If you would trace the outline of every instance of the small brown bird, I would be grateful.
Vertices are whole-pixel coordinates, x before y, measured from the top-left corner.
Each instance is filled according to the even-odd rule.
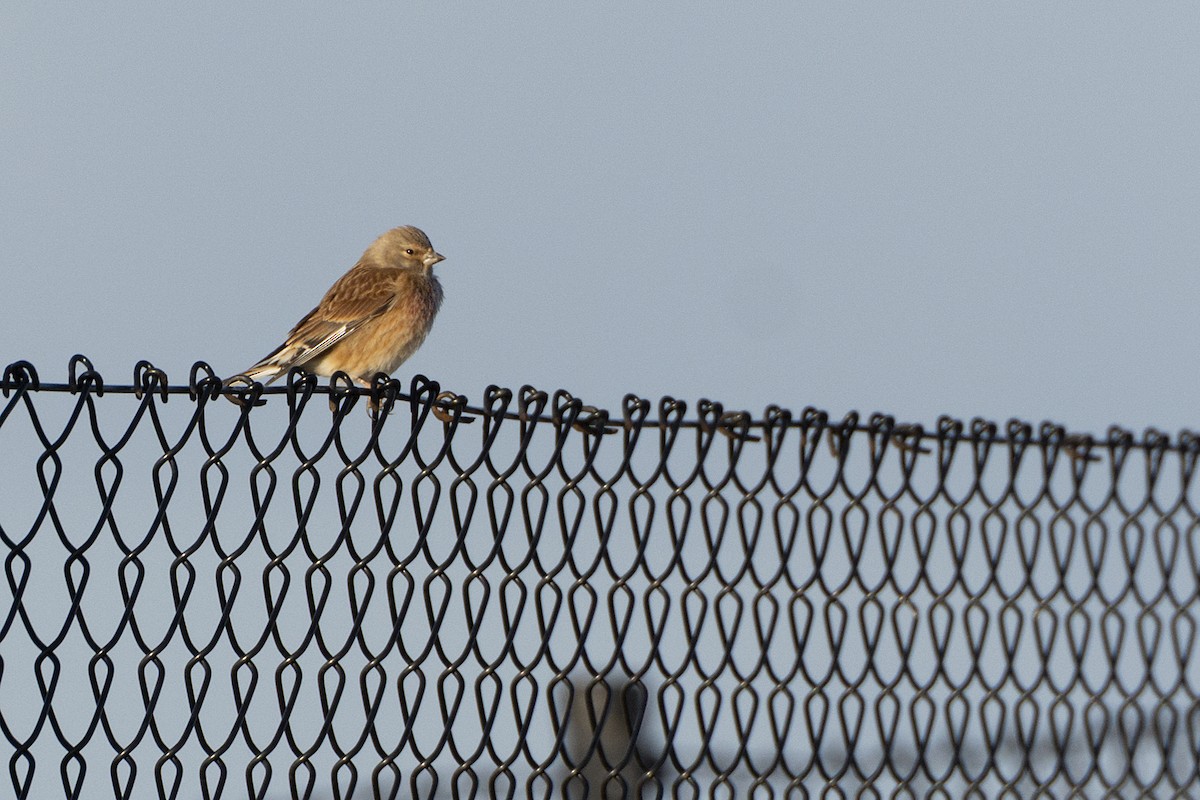
[[[296,366],[321,376],[330,376],[342,370],[359,384],[367,387],[376,373],[390,374],[417,350],[428,334],[443,298],[443,290],[431,267],[444,259],[433,247],[425,233],[412,226],[395,227],[375,240],[351,269],[334,283],[316,307],[297,323],[281,346],[226,384],[246,379],[269,384]]]

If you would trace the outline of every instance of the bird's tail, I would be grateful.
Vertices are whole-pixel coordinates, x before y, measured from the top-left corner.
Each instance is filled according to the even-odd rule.
[[[239,399],[241,391],[249,388],[253,382],[260,382],[264,385],[269,385],[282,375],[286,374],[288,368],[281,364],[273,361],[269,357],[239,373],[224,379],[222,383],[225,388],[235,387],[238,391],[233,394],[225,394],[226,398],[235,404],[242,405],[243,401]]]
[[[269,385],[282,376],[286,375],[292,365],[292,361],[279,357],[286,354],[277,350],[249,368],[224,380],[223,383],[225,387],[235,386],[246,388],[253,382],[260,382],[265,385]]]
[[[257,381],[269,385],[286,372],[285,368],[278,364],[260,363],[223,381],[227,385],[237,382],[247,383]]]
[[[268,385],[282,376],[286,375],[290,369],[300,363],[305,352],[305,348],[299,347],[293,343],[286,342],[249,368],[225,381],[226,385],[234,381],[258,381]]]

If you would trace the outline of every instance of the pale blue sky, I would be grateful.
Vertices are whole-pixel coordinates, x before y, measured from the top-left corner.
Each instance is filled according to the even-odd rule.
[[[569,389],[587,402],[616,408],[624,392],[715,399],[759,412],[767,404],[881,411],[929,424],[941,413],[1056,420],[1101,434],[1109,424],[1200,427],[1200,365],[1194,345],[1200,284],[1200,48],[1200,7],[1182,4],[909,3],[613,4],[587,9],[561,4],[259,4],[69,3],[8,1],[0,12],[0,362],[31,359],[47,380],[65,380],[67,357],[83,351],[111,382],[129,383],[135,361],[147,357],[181,383],[197,358],[231,374],[268,352],[380,231],[401,223],[420,225],[447,259],[439,268],[448,298],[429,341],[397,376],[420,371],[477,400],[486,384]]]

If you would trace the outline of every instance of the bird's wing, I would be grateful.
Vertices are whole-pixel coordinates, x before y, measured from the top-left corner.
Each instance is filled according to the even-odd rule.
[[[395,302],[397,280],[400,270],[369,268],[351,270],[340,278],[325,295],[320,304],[297,323],[281,346],[245,372],[246,376],[256,380],[268,376],[273,380],[294,366],[302,366],[327,350],[366,323],[386,312]]]

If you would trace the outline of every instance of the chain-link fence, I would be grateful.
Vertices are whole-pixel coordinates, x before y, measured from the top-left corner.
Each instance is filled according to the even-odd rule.
[[[11,797],[415,798],[1190,797],[1200,795],[1200,671],[1195,662],[1200,537],[1193,479],[1200,440],[1190,434],[1075,436],[1056,426],[940,420],[935,429],[770,407],[760,417],[667,399],[654,404],[631,396],[611,415],[566,395],[488,388],[474,404],[425,379],[377,382],[370,392],[293,373],[286,386],[230,391],[201,363],[183,387],[143,362],[129,386],[109,386],[78,356],[66,384],[47,384],[23,361],[5,370],[0,415],[0,594],[0,746]]]

